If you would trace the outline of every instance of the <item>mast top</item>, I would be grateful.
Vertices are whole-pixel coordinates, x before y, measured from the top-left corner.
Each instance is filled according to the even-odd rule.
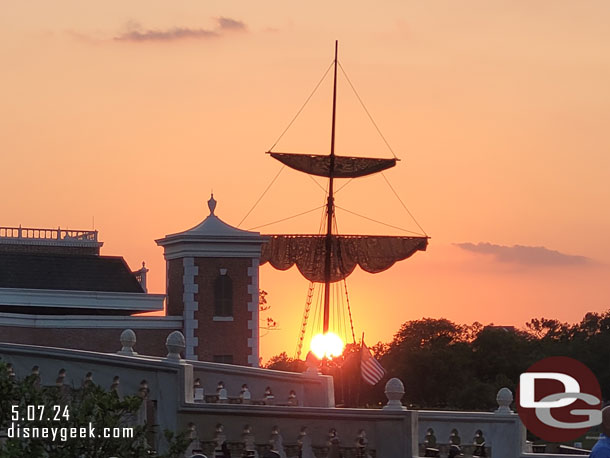
[[[332,184],[333,178],[356,178],[383,171],[396,165],[398,158],[379,158],[348,156],[336,156],[335,151],[335,142],[337,99],[338,41],[335,39],[335,51],[333,63],[334,71],[332,102],[331,141],[329,154],[324,155],[301,153],[285,153],[272,151],[273,147],[267,153],[290,168],[312,175],[325,177],[330,179],[330,195],[332,199]]]

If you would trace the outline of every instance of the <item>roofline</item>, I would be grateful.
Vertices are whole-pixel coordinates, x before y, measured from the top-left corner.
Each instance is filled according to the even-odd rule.
[[[10,313],[0,312],[0,326],[36,328],[73,329],[84,329],[94,327],[97,329],[124,329],[128,328],[133,329],[165,329],[169,330],[182,329],[183,323],[183,318],[175,316],[116,316],[82,315],[75,316],[71,315],[27,315],[15,313]]]
[[[198,242],[219,243],[234,243],[259,244],[259,245],[268,241],[269,237],[261,235],[251,236],[237,236],[233,235],[225,236],[216,235],[212,236],[204,235],[179,233],[167,235],[163,238],[157,239],[155,241],[159,246],[163,246],[171,244],[178,243],[185,241],[193,242],[194,241]]]
[[[58,240],[54,239],[45,239],[23,238],[14,238],[0,237],[0,244],[11,245],[45,246],[77,247],[99,248],[103,246],[104,242],[99,241],[79,240],[74,239],[66,240],[62,239]]]
[[[137,312],[146,311],[162,311],[165,295],[144,293],[96,291],[63,290],[18,288],[0,288],[0,305],[5,306],[36,307],[50,307],[80,309],[116,310]]]

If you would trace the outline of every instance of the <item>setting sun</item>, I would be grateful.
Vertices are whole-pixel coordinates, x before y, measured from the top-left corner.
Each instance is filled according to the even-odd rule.
[[[310,349],[318,359],[322,359],[325,357],[331,359],[342,354],[344,348],[344,344],[341,338],[334,333],[330,332],[324,334],[318,334],[313,337],[310,344]]]

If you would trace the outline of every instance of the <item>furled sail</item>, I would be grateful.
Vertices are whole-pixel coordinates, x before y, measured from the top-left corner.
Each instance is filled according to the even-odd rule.
[[[397,159],[386,159],[358,157],[334,156],[333,178],[355,178],[377,173],[395,166]],[[294,169],[303,172],[313,175],[325,177],[330,177],[330,165],[331,157],[326,155],[300,154],[268,152],[273,158]]]
[[[383,271],[391,267],[395,262],[408,258],[417,251],[425,251],[428,243],[428,237],[383,236],[331,235],[331,251],[330,282],[338,282],[351,274],[357,265],[365,271],[375,273]],[[298,269],[304,277],[313,282],[325,282],[325,274],[324,262],[326,250],[326,235],[269,235],[269,241],[262,245],[261,264],[268,262],[275,268],[281,270],[286,270],[296,264]]]

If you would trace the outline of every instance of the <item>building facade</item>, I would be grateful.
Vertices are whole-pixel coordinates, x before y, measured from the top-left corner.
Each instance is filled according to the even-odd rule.
[[[241,230],[227,224],[215,215],[216,202],[212,196],[208,202],[210,215],[198,225],[184,232],[168,235],[156,242],[163,247],[167,266],[167,316],[183,317],[187,359],[253,366],[259,366],[259,264],[261,249],[264,239],[259,233]]]
[[[127,328],[137,330],[138,346],[145,354],[165,356],[165,338],[171,331],[180,330],[186,337],[186,358],[195,360],[254,366],[259,364],[258,270],[261,246],[265,239],[257,232],[243,231],[227,224],[215,215],[216,202],[212,197],[208,203],[210,214],[200,224],[186,231],[166,236],[156,241],[164,249],[167,277],[166,294],[149,294],[146,289],[146,266],[133,272],[122,257],[101,255],[97,231],[73,231],[57,229],[0,228],[0,341],[114,353],[121,332]],[[143,312],[163,312],[165,303],[165,316],[138,316]]]

